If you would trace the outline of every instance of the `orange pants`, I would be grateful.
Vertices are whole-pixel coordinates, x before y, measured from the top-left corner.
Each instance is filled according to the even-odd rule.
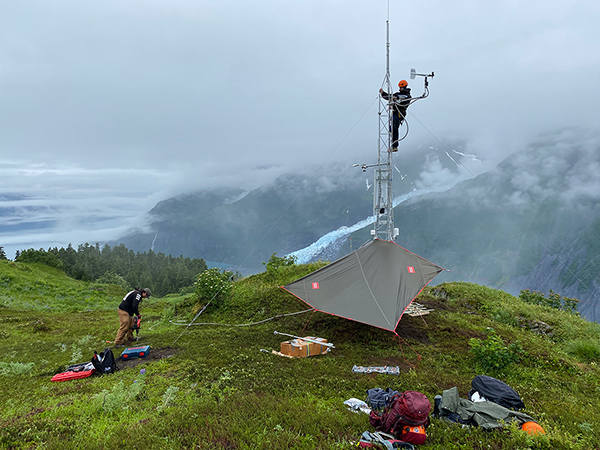
[[[118,345],[133,341],[133,317],[129,315],[129,313],[118,308],[118,312],[120,325],[116,335],[114,343]]]

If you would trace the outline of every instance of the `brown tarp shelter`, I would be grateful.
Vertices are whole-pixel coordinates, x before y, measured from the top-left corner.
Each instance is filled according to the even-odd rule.
[[[435,276],[444,269],[390,241],[374,239],[348,255],[310,274],[287,285],[283,288],[316,310],[388,330],[394,332],[406,308]]]

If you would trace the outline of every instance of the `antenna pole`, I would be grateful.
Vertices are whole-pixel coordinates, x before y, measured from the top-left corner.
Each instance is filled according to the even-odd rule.
[[[387,101],[380,96],[379,101],[379,112],[378,158],[374,184],[374,214],[376,218],[374,228],[371,232],[374,238],[391,241],[394,239],[392,180],[392,156],[391,147],[392,111],[393,95],[390,78],[390,61],[389,0],[388,1],[388,16],[386,22],[386,72],[382,87],[389,95]]]
[[[386,22],[386,79],[389,85],[390,81],[389,77],[390,73],[390,60],[389,56],[390,52],[390,44],[389,23],[389,0],[388,1],[388,16]]]
[[[393,136],[392,129],[393,121],[394,95],[391,82],[390,69],[390,0],[387,0],[386,38],[386,70],[384,79],[380,88],[387,93],[387,100],[379,94],[378,121],[379,126],[377,146],[378,156],[376,164],[354,164],[355,167],[360,167],[364,173],[367,168],[374,167],[373,212],[375,219],[371,234],[374,239],[392,241],[398,236],[398,229],[394,228],[393,205],[393,184],[392,143],[396,152],[398,142],[392,142]],[[400,96],[403,98],[396,98],[400,107],[407,107],[417,101],[429,97],[428,78],[433,78],[434,72],[428,74],[416,73],[416,69],[410,69],[411,80],[420,75],[425,78],[425,91],[420,97]],[[408,124],[405,120],[406,132],[403,137],[398,137],[398,141],[402,141],[408,133]]]

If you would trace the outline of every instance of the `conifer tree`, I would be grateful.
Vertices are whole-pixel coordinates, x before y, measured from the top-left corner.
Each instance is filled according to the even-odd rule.
[[[37,262],[61,268],[70,276],[77,279],[88,281],[109,282],[111,278],[120,280],[118,284],[125,283],[131,287],[150,288],[156,297],[178,291],[185,286],[192,286],[197,275],[207,269],[205,261],[200,258],[185,258],[181,256],[177,258],[150,250],[148,252],[136,253],[128,249],[122,244],[113,248],[107,245],[101,248],[99,244],[92,245],[86,243],[78,246],[76,251],[70,243],[67,248],[30,249],[16,253],[15,261],[24,262]]]

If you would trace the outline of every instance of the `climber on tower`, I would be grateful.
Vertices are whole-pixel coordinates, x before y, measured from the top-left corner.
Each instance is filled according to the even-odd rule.
[[[392,111],[392,125],[391,123],[392,140],[391,151],[394,152],[398,150],[398,140],[399,136],[398,131],[400,126],[405,119],[407,107],[411,104],[409,100],[411,98],[410,89],[406,80],[402,80],[398,83],[399,91],[391,95],[387,93],[382,89],[379,90],[380,95],[386,100],[390,100],[390,107]]]

